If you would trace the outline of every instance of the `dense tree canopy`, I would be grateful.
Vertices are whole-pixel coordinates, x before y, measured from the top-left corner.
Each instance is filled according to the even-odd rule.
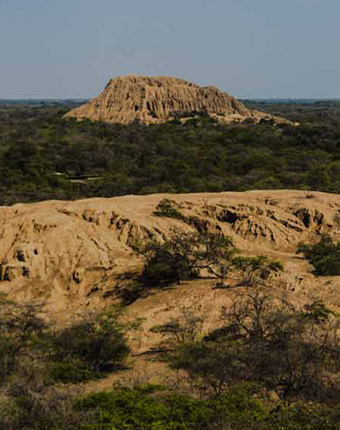
[[[321,104],[316,103],[312,105],[261,104],[261,108],[277,114],[281,111],[289,118],[300,121],[300,126],[276,126],[263,122],[259,124],[217,124],[211,119],[205,117],[189,120],[185,125],[176,120],[167,124],[144,126],[137,123],[129,126],[66,120],[61,118],[69,108],[67,104],[45,105],[0,105],[0,204],[8,204],[49,199],[72,199],[96,196],[114,196],[128,194],[145,194],[161,192],[196,192],[241,191],[249,189],[288,188],[340,192],[340,105],[335,103]]]

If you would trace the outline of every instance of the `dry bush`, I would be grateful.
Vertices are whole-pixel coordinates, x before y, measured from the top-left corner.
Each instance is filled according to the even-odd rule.
[[[176,347],[168,355],[168,360],[174,369],[184,370],[192,381],[205,392],[220,395],[235,384],[247,382],[253,384],[260,390],[275,391],[280,398],[288,401],[303,400],[316,400],[328,402],[337,401],[340,391],[338,376],[340,369],[340,346],[339,319],[321,303],[313,303],[303,308],[298,308],[287,302],[284,297],[276,298],[269,297],[267,289],[254,288],[244,294],[240,294],[229,309],[223,309],[220,328],[213,331],[202,340],[178,342]]]
[[[72,430],[80,428],[92,419],[89,413],[81,412],[77,410],[76,404],[77,400],[82,393],[80,388],[72,387],[58,387],[50,386],[49,381],[48,368],[43,364],[30,360],[23,360],[16,372],[12,377],[10,382],[1,390],[0,401],[0,428],[8,430],[21,430],[25,429],[36,430],[54,429],[59,430]]]

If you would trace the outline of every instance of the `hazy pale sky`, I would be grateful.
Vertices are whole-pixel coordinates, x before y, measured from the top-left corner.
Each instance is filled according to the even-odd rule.
[[[340,98],[340,0],[77,0],[0,0],[0,98],[85,98],[95,96],[103,89],[110,78],[131,73],[146,75],[163,75],[180,77],[201,85],[215,85],[239,98]]]

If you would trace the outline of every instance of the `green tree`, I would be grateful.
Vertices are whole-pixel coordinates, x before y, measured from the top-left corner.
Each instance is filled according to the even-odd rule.
[[[218,270],[220,266],[229,263],[236,251],[233,245],[231,238],[218,234],[206,232],[194,232],[194,233],[173,229],[169,238],[162,243],[156,240],[151,241],[143,246],[136,246],[136,250],[146,259],[142,275],[143,281],[150,286],[161,285],[166,285],[170,283],[177,282],[179,285],[183,280],[197,277],[201,270],[205,269],[214,274],[219,274]]]

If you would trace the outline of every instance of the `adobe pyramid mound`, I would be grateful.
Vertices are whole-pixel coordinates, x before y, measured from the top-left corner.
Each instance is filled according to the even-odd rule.
[[[171,77],[152,77],[129,75],[110,80],[103,92],[96,98],[79,107],[68,112],[65,116],[80,119],[88,118],[94,121],[129,124],[135,122],[146,124],[165,122],[177,117],[192,117],[199,115],[206,114],[225,122],[242,121],[248,118],[253,118],[256,123],[261,119],[274,119],[270,115],[248,109],[241,103],[227,93],[221,91],[215,86],[202,87],[182,79]],[[276,117],[274,122],[289,122]]]

